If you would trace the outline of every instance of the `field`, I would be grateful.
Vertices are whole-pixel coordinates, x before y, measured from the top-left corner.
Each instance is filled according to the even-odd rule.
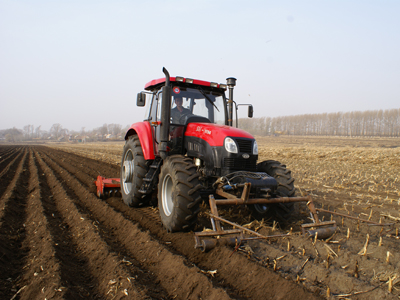
[[[289,237],[252,241],[236,249],[220,246],[205,254],[194,248],[193,233],[168,233],[162,228],[157,207],[129,208],[116,196],[101,200],[95,196],[94,180],[97,176],[118,177],[123,142],[83,144],[0,145],[0,299],[259,299],[400,299],[400,256],[399,252],[400,202],[400,141],[395,139],[306,138],[281,136],[258,138],[260,160],[271,159],[279,160],[292,170],[298,195],[311,195],[318,207],[382,223],[394,223],[390,226],[370,226],[363,222],[334,216],[339,228],[330,240],[316,240],[300,235],[300,224],[310,222],[305,204],[297,205],[298,213],[288,225],[252,220],[247,209],[227,208],[220,215],[266,235],[292,232]],[[197,232],[211,226],[205,214],[201,213]],[[330,219],[332,215],[324,213],[319,218]]]

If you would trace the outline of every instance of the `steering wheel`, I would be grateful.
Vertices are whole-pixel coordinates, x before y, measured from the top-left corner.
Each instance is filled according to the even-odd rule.
[[[181,124],[185,124],[186,121],[188,116],[194,115],[190,113],[188,113],[183,115],[179,118],[179,123]]]

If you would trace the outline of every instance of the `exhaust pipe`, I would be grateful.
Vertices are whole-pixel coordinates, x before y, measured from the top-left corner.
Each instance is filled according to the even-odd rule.
[[[162,91],[161,121],[160,130],[160,144],[159,151],[160,155],[163,160],[167,158],[167,144],[169,140],[169,132],[170,118],[171,96],[170,77],[169,73],[166,68],[163,67],[163,70],[162,70],[166,77],[165,84]]]
[[[227,84],[229,88],[229,93],[228,110],[228,125],[231,126],[233,125],[233,89],[236,84],[236,78],[231,77],[226,79],[227,80]]]

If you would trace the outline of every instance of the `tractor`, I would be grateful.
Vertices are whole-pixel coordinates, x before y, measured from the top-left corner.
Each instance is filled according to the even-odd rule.
[[[137,106],[142,107],[147,106],[147,111],[144,121],[133,124],[126,133],[121,165],[120,180],[121,192],[124,203],[133,207],[147,205],[157,197],[159,211],[162,223],[169,232],[192,230],[195,226],[202,201],[211,195],[217,199],[218,204],[243,204],[248,206],[255,218],[286,220],[292,214],[296,200],[305,201],[300,197],[295,197],[294,180],[285,165],[275,160],[258,161],[258,147],[255,138],[247,132],[238,128],[237,104],[233,99],[233,90],[236,84],[236,79],[231,77],[223,84],[176,76],[170,77],[169,72],[163,67],[164,77],[147,83],[143,91],[137,94]],[[248,106],[248,117],[253,118],[253,105],[243,104]],[[234,110],[236,117],[236,126],[233,126]],[[229,99],[225,94],[229,89]]]

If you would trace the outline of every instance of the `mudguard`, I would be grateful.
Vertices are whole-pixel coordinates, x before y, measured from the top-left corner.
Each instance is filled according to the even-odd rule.
[[[125,136],[125,140],[127,140],[131,135],[136,134],[138,135],[142,148],[145,160],[153,160],[155,159],[153,137],[153,130],[149,122],[147,121],[143,121],[145,122],[138,122],[131,125]]]

